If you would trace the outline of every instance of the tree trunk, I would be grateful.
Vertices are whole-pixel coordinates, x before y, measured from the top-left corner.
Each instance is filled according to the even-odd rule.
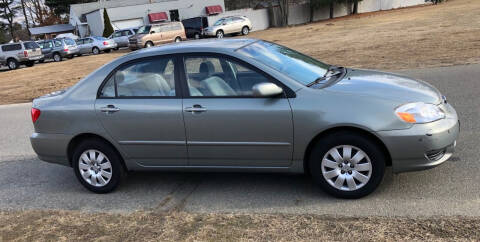
[[[28,35],[31,36],[29,29],[29,25],[27,15],[26,13],[24,0],[21,0],[21,3],[24,16],[25,20],[25,23]]]
[[[329,14],[330,18],[331,20],[334,16],[334,3],[332,0],[330,3],[330,16]]]
[[[314,16],[314,6],[313,8],[312,4],[310,4],[310,22],[313,22]]]
[[[358,0],[354,0],[353,10],[353,14],[358,14]]]

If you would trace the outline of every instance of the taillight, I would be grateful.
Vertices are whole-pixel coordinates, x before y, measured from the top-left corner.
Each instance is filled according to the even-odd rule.
[[[103,45],[108,45],[108,43],[109,42],[105,41],[104,40]]]
[[[26,50],[24,52],[23,51],[24,57],[28,57],[28,52]]]
[[[31,110],[31,114],[32,122],[35,123],[38,119],[40,117],[41,111],[39,109],[33,108]]]
[[[66,52],[68,52],[70,50],[67,48],[63,50]]]

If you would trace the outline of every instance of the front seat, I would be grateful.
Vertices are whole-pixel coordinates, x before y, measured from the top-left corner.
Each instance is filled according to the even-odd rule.
[[[217,76],[212,76],[202,81],[202,83],[213,96],[236,96],[236,93],[224,80]]]
[[[199,80],[203,80],[209,77],[215,73],[215,69],[213,63],[210,61],[205,61],[201,63],[199,69],[200,77],[199,75]]]

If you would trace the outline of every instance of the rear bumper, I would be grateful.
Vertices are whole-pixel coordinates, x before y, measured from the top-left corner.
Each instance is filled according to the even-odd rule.
[[[381,131],[377,133],[389,150],[392,160],[393,171],[397,173],[402,172],[422,170],[432,168],[437,166],[448,160],[454,152],[460,128],[460,123],[455,115],[435,122],[424,124],[417,124],[406,130]]]
[[[57,134],[53,134],[33,133],[30,138],[31,144],[33,149],[40,159],[47,162],[61,164],[61,165],[70,166],[70,164],[67,155],[67,150],[68,144],[73,137],[69,135]]]
[[[107,45],[101,45],[100,44],[99,49],[103,51],[103,50],[107,50],[116,48],[117,46],[117,44],[111,44]]]

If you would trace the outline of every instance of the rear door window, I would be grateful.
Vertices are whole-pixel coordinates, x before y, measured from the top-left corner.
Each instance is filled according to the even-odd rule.
[[[171,57],[157,57],[155,58],[138,61],[122,66],[113,73],[100,92],[100,97],[124,97],[128,98],[137,97],[172,97],[176,96],[175,80],[174,76],[174,59]]]
[[[62,46],[62,42],[59,40],[54,40],[54,46],[57,47],[61,47]]]
[[[2,51],[10,51],[21,50],[22,48],[23,47],[19,44],[11,44],[9,45],[5,45],[1,47]]]

